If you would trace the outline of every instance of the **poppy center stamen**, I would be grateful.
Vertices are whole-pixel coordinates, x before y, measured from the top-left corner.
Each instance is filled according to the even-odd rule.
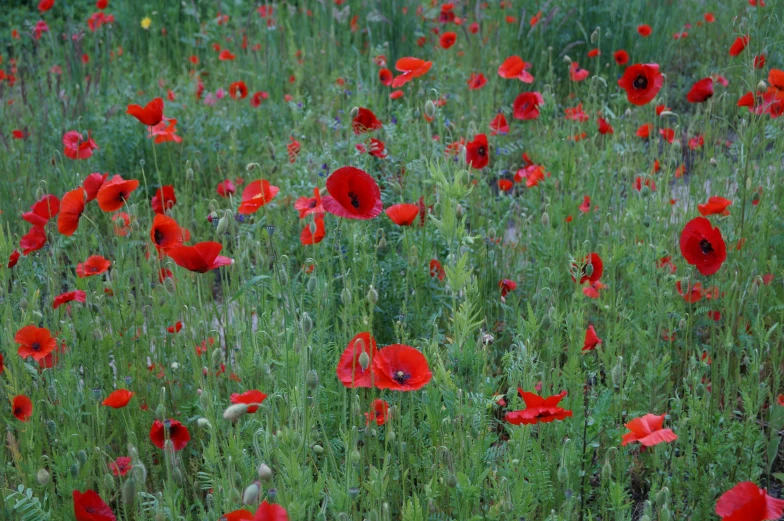
[[[38,342],[33,342],[31,346],[34,351],[40,351],[41,347],[40,343]]]
[[[157,245],[161,244],[165,238],[164,234],[159,230],[157,228],[154,233],[154,240]]]
[[[393,376],[393,380],[399,384],[402,385],[411,377],[411,375],[401,370],[398,370]]]
[[[478,155],[481,157],[485,157],[486,155],[486,150],[484,146],[480,146],[478,149]]]
[[[356,195],[353,191],[349,191],[351,192],[348,192],[348,196],[350,199],[351,204],[355,209],[359,209],[360,205],[360,203],[357,194]]]
[[[637,89],[646,89],[648,85],[648,81],[647,77],[641,74],[637,75],[633,82],[633,86]]]
[[[317,206],[317,202],[316,199],[312,199],[309,204],[309,208],[312,209],[316,207]]]
[[[714,251],[712,246],[710,242],[706,239],[702,239],[699,244],[701,250],[705,255]]]

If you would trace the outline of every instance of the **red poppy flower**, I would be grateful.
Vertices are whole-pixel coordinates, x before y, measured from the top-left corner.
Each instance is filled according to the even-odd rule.
[[[617,65],[622,66],[629,62],[629,56],[626,51],[621,49],[622,50],[615,51],[613,55],[615,61]]]
[[[85,204],[85,188],[79,187],[67,193],[63,196],[60,207],[60,212],[58,218],[58,230],[62,235],[71,236],[77,230],[80,218],[84,210]]]
[[[688,263],[695,266],[702,275],[710,275],[718,271],[726,258],[726,246],[719,229],[712,227],[709,220],[703,217],[697,217],[685,225],[680,237],[680,246],[681,252]]]
[[[338,378],[345,387],[349,388],[364,387],[366,388],[373,387],[373,376],[371,368],[371,364],[377,353],[376,343],[374,338],[367,332],[361,332],[351,339],[341,356],[337,366],[336,371]],[[367,365],[363,366],[363,361],[361,357],[364,352],[367,356]]]
[[[673,129],[669,128],[663,128],[658,130],[660,134],[667,143],[673,143],[675,136],[675,132]]]
[[[779,519],[784,513],[784,500],[774,498],[768,495],[765,489],[761,489],[751,482],[741,482],[723,494],[718,500],[715,507],[715,512],[725,521],[762,521]]]
[[[127,114],[130,114],[146,126],[154,126],[161,122],[163,118],[164,102],[160,97],[151,101],[143,108],[139,105],[133,104],[127,105]]]
[[[603,118],[599,117],[597,121],[598,121],[598,129],[599,133],[603,135],[608,134],[613,134],[614,130],[612,126]]]
[[[322,202],[319,188],[313,188],[313,197],[301,197],[296,200],[293,207],[299,212],[299,218],[303,218],[312,214],[325,213]]]
[[[518,56],[510,56],[499,66],[498,71],[499,76],[506,79],[518,79],[525,83],[531,83],[534,81],[534,77],[527,71],[531,66],[531,64],[524,61]]]
[[[476,90],[480,89],[486,85],[487,81],[486,77],[481,73],[472,73],[467,81],[468,87],[471,90]]]
[[[622,446],[626,446],[630,443],[637,442],[641,443],[644,447],[650,447],[664,442],[668,443],[678,439],[671,429],[662,428],[665,415],[646,414],[642,417],[636,418],[625,424],[625,427],[631,431],[622,437]]]
[[[267,204],[272,201],[279,192],[279,188],[270,184],[269,181],[262,179],[249,183],[244,190],[242,196],[242,201],[237,212],[241,214],[250,214],[254,213]]]
[[[637,26],[637,31],[641,36],[646,37],[650,36],[652,33],[652,29],[649,25],[645,24],[642,24]]]
[[[173,118],[164,118],[161,122],[154,126],[148,127],[148,138],[154,138],[154,143],[159,144],[169,142],[182,143],[182,138],[176,134],[176,130],[177,120]]]
[[[116,521],[116,518],[110,507],[102,500],[98,493],[92,490],[88,490],[83,493],[77,490],[73,490],[74,513],[77,521]]]
[[[253,521],[254,514],[244,509],[239,509],[227,513],[220,517],[220,521]]]
[[[415,78],[420,77],[427,73],[432,66],[432,62],[410,57],[405,57],[398,60],[395,65],[395,69],[402,73],[393,79],[391,86],[394,88],[398,88]]]
[[[48,194],[43,196],[38,201],[31,206],[31,211],[23,214],[22,218],[26,221],[34,226],[43,227],[48,223],[49,219],[57,215],[60,209],[60,200],[54,195]]]
[[[185,448],[190,439],[190,435],[188,429],[177,420],[169,419],[162,422],[156,418],[151,428],[149,436],[152,443],[158,448],[163,449],[165,445],[166,438],[170,439],[174,450],[179,451]]]
[[[150,233],[150,237],[152,241],[160,251],[166,251],[172,248],[182,245],[184,237],[183,230],[174,219],[163,214],[156,214],[153,223]]]
[[[390,70],[386,68],[380,69],[378,74],[379,80],[382,85],[389,86],[393,83],[393,74]]]
[[[86,300],[86,292],[82,290],[77,290],[75,291],[63,293],[54,298],[53,305],[53,309],[56,309],[63,304],[74,301],[81,303],[84,303]]]
[[[279,505],[268,503],[265,499],[259,506],[254,515],[251,521],[289,521],[287,513],[285,509]]]
[[[647,123],[649,124],[645,124],[641,125],[635,133],[637,136],[643,139],[646,139],[650,137],[650,133],[653,128],[653,124]]]
[[[38,8],[41,13],[46,12],[51,9],[54,5],[54,0],[40,0],[39,5],[38,3]]]
[[[578,62],[572,62],[569,67],[569,72],[570,80],[577,82],[584,81],[590,74],[588,70],[580,68]]]
[[[583,259],[582,263],[579,267],[579,272],[580,278],[579,283],[582,284],[586,282],[594,283],[600,280],[601,276],[603,273],[603,262],[600,256],[596,253],[592,252]],[[577,270],[578,266],[576,265],[572,265],[573,269]],[[573,275],[573,280],[576,280]]]
[[[440,42],[439,40],[440,46],[444,49],[449,49],[455,44],[457,37],[456,33],[452,32],[444,32],[440,37]]]
[[[167,249],[166,253],[176,264],[193,272],[204,273],[222,266],[233,264],[233,259],[219,255],[222,248],[222,244],[215,242],[202,242],[191,246],[180,245]]]
[[[513,104],[513,116],[515,119],[526,120],[538,119],[540,113],[539,108],[544,102],[543,98],[539,92],[524,92],[517,96]]]
[[[489,163],[488,146],[488,142],[485,134],[479,134],[475,136],[474,140],[466,144],[466,161],[468,165],[475,169],[482,169]]]
[[[382,128],[382,123],[378,120],[373,112],[368,109],[359,107],[357,114],[352,121],[352,126],[353,132],[357,135],[370,132],[374,130]]]
[[[598,336],[592,324],[586,330],[582,351],[591,351],[595,349],[597,345],[602,345],[602,340]]]
[[[491,135],[495,135],[499,134],[504,135],[509,132],[509,127],[506,119],[503,113],[498,113],[491,122],[489,126],[491,130]]]
[[[234,194],[236,190],[234,183],[230,180],[226,179],[218,184],[216,190],[219,196],[224,197],[229,197],[229,195]]]
[[[108,173],[104,174],[96,173],[90,173],[84,180],[82,184],[87,195],[86,202],[89,202],[96,198],[98,192],[108,177]]]
[[[722,197],[713,196],[709,198],[707,203],[698,205],[698,211],[702,216],[717,215],[729,215],[728,207],[733,204],[731,201]]]
[[[403,203],[390,206],[385,211],[388,217],[396,224],[400,226],[410,226],[414,221],[418,215],[419,209],[416,204]]]
[[[31,357],[37,361],[43,358],[56,348],[56,339],[52,338],[48,329],[44,328],[39,328],[33,325],[28,325],[18,330],[13,340],[19,345],[18,355],[23,358]]]
[[[525,403],[526,409],[506,413],[505,420],[514,425],[543,423],[547,423],[557,420],[561,420],[572,416],[572,411],[561,408],[557,404],[568,394],[565,390],[556,395],[545,398],[518,388],[518,392]]]
[[[566,119],[569,120],[581,122],[585,122],[589,119],[588,115],[584,113],[581,103],[574,107],[569,107],[564,109]]]
[[[772,68],[769,72],[768,79],[768,83],[773,87],[779,91],[784,91],[784,70],[774,69]]]
[[[244,81],[240,81],[235,82],[231,83],[229,87],[229,92],[230,96],[234,99],[243,99],[247,97],[248,91],[247,87]]]
[[[156,214],[164,214],[166,210],[171,209],[177,202],[173,185],[167,185],[161,187],[156,191],[155,195],[151,200],[151,207]]]
[[[745,49],[749,42],[749,36],[747,35],[737,37],[731,46],[729,52],[730,56],[734,57],[739,55]]]
[[[12,268],[17,264],[21,254],[17,249],[14,249],[9,256],[9,260],[7,264],[7,268]]]
[[[126,389],[117,389],[107,396],[107,398],[103,400],[102,405],[117,409],[125,407],[129,402],[135,393],[130,391]]]
[[[90,257],[83,263],[77,264],[76,273],[79,278],[83,278],[101,274],[107,271],[111,265],[112,262],[99,255],[95,255]]]
[[[712,97],[714,93],[713,86],[713,81],[710,77],[699,80],[695,83],[687,95],[687,100],[692,103],[701,103]]]
[[[33,407],[32,401],[26,395],[18,395],[13,398],[12,405],[12,414],[20,421],[27,422],[32,415]]]
[[[445,271],[440,262],[435,259],[431,259],[429,266],[430,277],[438,277],[442,282],[445,277]]]
[[[659,71],[659,64],[635,64],[627,68],[622,76],[618,81],[618,85],[622,88],[626,90],[628,101],[633,104],[639,106],[647,104],[654,98],[661,88],[663,84],[663,77]]]
[[[314,222],[305,226],[301,232],[300,237],[300,241],[303,246],[319,244],[323,240],[326,234],[323,214],[319,213],[314,216]]]
[[[111,181],[103,183],[97,194],[96,198],[99,206],[104,212],[112,212],[118,210],[124,206],[131,194],[139,185],[139,180],[125,180],[119,175],[115,175]]]
[[[680,280],[676,281],[676,288],[678,292],[683,298],[687,303],[695,303],[702,299],[703,296],[701,283],[697,282],[683,290],[684,289]]]
[[[113,230],[116,236],[125,237],[129,235],[131,230],[131,218],[128,213],[122,212],[118,212],[112,216],[112,222],[114,223]]]
[[[31,253],[40,249],[46,244],[46,235],[42,226],[33,226],[26,235],[21,238],[19,245],[22,250],[22,254],[26,256]]]
[[[81,132],[75,131],[70,131],[65,133],[63,137],[64,151],[64,155],[69,158],[74,160],[81,159],[87,159],[92,156],[92,150],[97,149],[98,147],[94,140],[88,135],[87,140],[83,140]]]
[[[224,49],[220,52],[219,57],[218,57],[220,61],[232,61],[234,60],[236,56],[232,53],[226,49]]]
[[[508,192],[512,190],[514,186],[514,182],[512,180],[506,179],[500,179],[499,178],[498,183],[499,190],[506,192]]]
[[[335,215],[351,219],[372,219],[379,215],[383,208],[380,190],[375,180],[367,173],[357,168],[347,166],[339,169],[332,173],[327,180],[326,185],[329,195],[322,198],[322,203],[326,211]]]
[[[389,418],[389,405],[385,400],[379,399],[374,399],[370,412],[365,412],[366,420],[366,426],[370,425],[371,422],[375,422],[379,426],[385,425]]]
[[[411,391],[420,389],[433,379],[425,357],[419,350],[409,346],[400,344],[393,344],[380,349],[373,358],[372,367],[375,386],[380,389],[387,389],[401,391]]]
[[[256,390],[250,390],[240,394],[234,393],[230,395],[230,402],[233,404],[243,403],[249,405],[247,411],[249,413],[253,413],[257,411],[259,407],[258,404],[261,404],[265,400],[268,395]]]
[[[132,462],[132,458],[124,456],[121,456],[112,461],[108,463],[108,466],[112,471],[115,476],[125,476],[133,467]]]

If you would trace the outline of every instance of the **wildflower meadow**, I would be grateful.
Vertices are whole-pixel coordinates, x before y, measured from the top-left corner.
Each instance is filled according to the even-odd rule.
[[[783,519],[784,483],[784,0],[175,0],[3,0],[0,4],[0,390],[0,521],[758,521]]]

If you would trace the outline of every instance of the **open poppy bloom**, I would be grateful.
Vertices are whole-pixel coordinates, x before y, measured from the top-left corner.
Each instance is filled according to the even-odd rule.
[[[182,229],[174,219],[164,214],[156,214],[154,218],[152,227],[150,233],[150,237],[153,242],[160,252],[164,252],[169,249],[174,247],[181,246],[183,242],[184,234]]]
[[[713,96],[714,92],[712,78],[708,77],[697,81],[692,87],[687,95],[687,100],[692,103],[703,103]]]
[[[431,277],[437,277],[441,282],[445,277],[445,271],[443,267],[440,262],[436,259],[431,259],[429,266],[429,272]]]
[[[160,97],[148,102],[144,108],[139,105],[133,104],[127,105],[127,114],[130,114],[146,126],[152,126],[156,125],[162,121],[163,117],[164,103]]]
[[[778,520],[784,513],[784,500],[774,498],[768,495],[765,490],[758,487],[752,482],[741,482],[723,494],[718,500],[715,507],[716,514],[720,516],[723,521],[759,521]]]
[[[268,503],[265,499],[259,506],[253,516],[252,521],[288,521],[289,519],[286,510],[280,505]]]
[[[487,136],[484,134],[479,134],[475,136],[474,140],[466,144],[466,163],[475,169],[482,169],[489,163],[488,146]]]
[[[46,234],[42,226],[33,226],[26,235],[20,238],[20,242],[19,245],[22,250],[22,254],[26,256],[33,252],[41,249],[46,243]]]
[[[603,135],[610,134],[614,134],[614,129],[605,119],[600,117],[597,121],[598,123],[598,129],[599,133]]]
[[[99,255],[90,256],[90,257],[83,263],[78,263],[76,269],[76,273],[79,278],[83,278],[102,274],[108,270],[112,262]]]
[[[87,196],[86,202],[89,202],[96,198],[98,192],[108,177],[108,173],[103,174],[97,173],[90,173],[84,180],[82,184]]]
[[[373,112],[368,109],[360,107],[357,112],[357,114],[352,121],[352,127],[354,134],[358,135],[374,131],[374,130],[382,128],[382,123],[378,120]]]
[[[372,219],[379,215],[383,209],[380,190],[376,182],[369,174],[355,167],[347,166],[339,169],[332,173],[325,184],[330,195],[323,197],[322,203],[326,211],[335,215],[351,219]]]
[[[314,245],[320,243],[324,238],[326,234],[323,214],[316,214],[313,223],[306,225],[301,232],[300,237],[300,241],[302,245]]]
[[[375,386],[380,389],[387,389],[399,391],[412,391],[420,389],[430,382],[432,376],[425,356],[418,350],[410,346],[399,344],[393,344],[380,349],[372,361],[372,368]]]
[[[594,283],[600,280],[601,276],[603,273],[603,262],[600,256],[596,253],[592,252],[584,258],[579,268],[579,272],[577,274],[580,276],[579,283],[582,284],[586,282]],[[572,268],[576,270],[579,267],[573,263]],[[573,280],[576,280],[573,275]]]
[[[691,303],[695,303],[702,299],[703,295],[701,283],[697,282],[684,288],[680,279],[676,283],[676,289],[686,302]]]
[[[698,211],[702,216],[717,215],[729,215],[728,207],[732,205],[732,201],[731,201],[722,197],[713,196],[709,198],[707,203],[698,205]]]
[[[585,336],[584,343],[582,351],[590,351],[594,350],[597,346],[602,344],[602,340],[598,336],[592,324],[586,330]]]
[[[31,211],[23,214],[22,218],[32,225],[41,227],[47,224],[50,219],[59,213],[60,207],[60,201],[55,195],[49,194],[44,195],[44,196],[31,206]]]
[[[165,442],[167,438],[171,440],[173,448],[176,452],[185,448],[190,439],[190,435],[188,429],[177,420],[169,419],[162,422],[156,418],[151,428],[149,436],[152,444],[161,449],[165,448]]]
[[[45,328],[39,328],[33,325],[28,325],[18,330],[13,340],[19,345],[18,355],[23,358],[31,357],[37,361],[48,355],[56,346],[56,339],[52,338],[49,330]]]
[[[533,65],[522,60],[522,58],[518,56],[510,56],[499,66],[498,71],[499,76],[506,79],[517,79],[525,83],[532,83],[535,79],[527,70]]]
[[[572,62],[569,67],[569,72],[570,80],[576,82],[584,81],[590,74],[588,70],[580,68],[578,62]]]
[[[391,86],[394,88],[398,88],[407,83],[415,78],[420,77],[427,73],[432,66],[432,62],[410,57],[403,57],[396,61],[395,68],[396,70],[402,73],[393,79]]]
[[[390,206],[385,211],[388,217],[396,224],[400,226],[410,226],[415,220],[419,212],[419,207],[415,204],[403,203]]]
[[[64,155],[69,158],[74,160],[91,158],[93,149],[98,149],[98,147],[94,140],[88,135],[87,140],[83,140],[81,132],[75,131],[70,131],[65,133],[63,137]]]
[[[232,393],[230,397],[230,402],[233,404],[237,404],[241,403],[249,405],[247,411],[249,413],[253,413],[257,411],[261,403],[265,400],[268,395],[256,390],[250,390],[240,394]]]
[[[158,189],[151,200],[151,207],[156,214],[163,214],[167,210],[171,209],[177,202],[173,185],[166,185]]]
[[[440,36],[439,45],[444,49],[448,49],[452,47],[456,41],[457,37],[456,33],[449,31],[451,32],[445,32]]]
[[[125,205],[132,192],[138,188],[139,184],[139,180],[124,180],[120,175],[116,175],[108,182],[103,183],[97,194],[96,198],[99,206],[104,212],[112,212],[120,209]]]
[[[176,130],[177,120],[173,118],[164,118],[162,121],[155,125],[148,128],[148,138],[154,138],[154,143],[159,144],[169,142],[182,143],[182,138],[176,134]]]
[[[505,420],[514,425],[543,423],[547,423],[557,420],[561,420],[572,416],[572,411],[561,408],[557,404],[567,395],[567,391],[563,391],[557,395],[544,398],[536,394],[524,391],[518,387],[518,392],[526,405],[525,409],[506,413]]]
[[[204,273],[222,266],[233,264],[233,259],[219,255],[222,248],[222,244],[215,242],[202,242],[191,246],[180,245],[167,249],[166,253],[176,264],[193,272]]]
[[[337,366],[336,371],[338,378],[345,387],[350,388],[364,387],[367,388],[373,387],[373,377],[371,369],[372,360],[375,358],[377,351],[375,339],[371,336],[369,332],[363,332],[358,334],[350,340],[346,348],[343,352]],[[362,357],[363,353],[366,357]]]
[[[112,471],[115,476],[125,476],[133,467],[132,462],[132,458],[126,456],[122,456],[115,459],[115,460],[108,463],[108,466]]]
[[[75,489],[73,493],[74,513],[77,521],[116,521],[116,518],[110,507],[104,502],[98,493],[92,490],[87,490],[83,493]]]
[[[472,73],[467,81],[468,87],[471,90],[476,90],[480,89],[486,85],[487,81],[486,77],[481,73]]]
[[[390,70],[386,68],[380,69],[378,74],[379,80],[381,84],[387,86],[391,86],[393,79],[393,74]]]
[[[76,231],[79,225],[79,221],[85,207],[85,188],[79,187],[74,190],[68,192],[63,196],[60,207],[60,212],[58,218],[58,230],[62,235],[71,236]]]
[[[20,421],[27,422],[32,415],[33,405],[31,399],[24,395],[18,395],[13,398],[12,405],[12,414]]]
[[[126,389],[117,389],[108,395],[107,398],[102,401],[102,405],[110,407],[116,409],[125,407],[129,402],[135,393],[130,391]]]
[[[53,304],[53,309],[56,309],[60,306],[66,303],[74,301],[84,303],[86,299],[86,292],[82,290],[77,290],[70,292],[63,293],[54,298]]]
[[[745,35],[737,37],[731,46],[729,52],[730,56],[734,57],[739,55],[747,46],[749,42],[749,35]]]
[[[664,442],[668,443],[678,439],[671,429],[662,428],[665,415],[646,414],[642,417],[636,418],[625,424],[625,426],[630,432],[624,435],[622,439],[622,446],[626,446],[630,443],[637,442],[641,443],[644,447],[650,447]]]
[[[526,120],[538,119],[540,113],[539,108],[544,102],[542,95],[538,92],[524,92],[517,96],[513,104],[513,116],[515,119]]]
[[[7,268],[12,268],[17,264],[21,254],[17,249],[14,249],[9,256],[9,259],[7,264]]]
[[[686,224],[680,236],[680,246],[681,252],[688,263],[695,266],[702,275],[710,275],[718,271],[726,258],[726,246],[719,228],[713,228],[706,217],[697,217]]]
[[[220,51],[218,58],[221,61],[232,61],[236,58],[235,54],[231,53],[228,49],[224,49]]]
[[[294,204],[294,208],[298,210],[300,219],[312,214],[326,213],[323,207],[319,188],[313,188],[313,197],[299,197]]]
[[[379,399],[374,399],[370,412],[365,412],[366,420],[366,426],[370,425],[371,422],[375,422],[377,426],[382,426],[388,421],[389,415],[389,405],[385,400]]]
[[[629,62],[629,55],[627,51],[620,49],[622,50],[615,51],[613,55],[615,61],[617,65],[622,66]]]
[[[252,521],[254,517],[254,514],[244,509],[239,509],[227,513],[220,517],[218,521]]]
[[[242,196],[242,201],[237,212],[245,215],[254,213],[267,204],[272,201],[279,192],[279,188],[270,184],[269,181],[262,179],[249,183],[244,190]]]
[[[217,194],[222,197],[228,197],[236,192],[236,188],[234,184],[231,180],[227,179],[218,184],[216,190]]]
[[[491,135],[495,135],[499,134],[504,135],[509,132],[509,127],[506,119],[503,113],[499,113],[494,117],[489,126],[491,130]]]
[[[244,99],[248,94],[248,90],[246,85],[244,81],[241,80],[236,82],[231,83],[229,87],[229,92],[230,96],[234,99]]]
[[[659,64],[636,64],[628,67],[625,71],[623,75],[618,81],[618,85],[627,92],[627,98],[630,103],[640,106],[649,103],[658,93],[663,85],[663,77],[659,70]]]
[[[516,290],[517,286],[516,282],[509,279],[502,279],[498,284],[501,291],[501,298],[505,297],[510,291]]]

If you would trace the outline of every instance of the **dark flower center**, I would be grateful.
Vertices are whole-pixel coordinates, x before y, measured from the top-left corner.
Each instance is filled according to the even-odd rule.
[[[86,512],[91,514],[96,512],[97,511],[95,507],[91,506],[87,506],[83,508]]]
[[[411,377],[411,375],[401,370],[398,371],[393,374],[393,380],[399,384],[404,385],[407,380]]]
[[[13,411],[14,416],[19,416],[23,415],[23,411],[21,407],[15,407]]]
[[[634,80],[633,85],[635,89],[646,89],[648,85],[648,80],[646,76],[642,74],[638,74]]]
[[[714,251],[712,246],[710,242],[706,239],[702,239],[699,244],[701,250],[705,255]]]
[[[360,205],[359,199],[357,195],[352,191],[348,192],[349,193],[347,194],[351,201],[351,204],[355,209],[359,209]]]
[[[40,343],[38,342],[33,342],[31,346],[34,351],[40,351],[41,347]]]
[[[317,206],[317,202],[315,198],[310,200],[308,207],[311,209],[315,208]],[[353,205],[353,202],[352,203]]]
[[[164,234],[159,230],[157,228],[154,233],[154,240],[157,245],[161,244],[165,238]]]
[[[486,150],[484,146],[480,146],[478,149],[478,152],[477,152],[480,157],[485,157],[486,155]]]
[[[127,196],[128,195],[124,192],[119,192],[117,196],[118,200],[126,200]]]

